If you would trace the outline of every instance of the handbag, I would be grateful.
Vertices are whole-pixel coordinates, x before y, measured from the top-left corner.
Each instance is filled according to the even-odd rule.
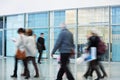
[[[21,51],[20,49],[17,49],[16,54],[16,58],[19,59],[25,59],[26,57],[25,51]]]
[[[74,49],[71,49],[71,51],[70,55],[73,56],[75,55],[75,53]]]

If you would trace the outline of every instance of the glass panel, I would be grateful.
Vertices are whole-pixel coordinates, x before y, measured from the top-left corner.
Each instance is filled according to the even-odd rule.
[[[120,6],[118,7],[112,7],[112,16],[111,14],[112,20],[112,25],[116,25],[117,26],[112,26],[112,61],[120,61],[120,57],[119,59],[120,53],[119,55],[120,51],[119,48],[120,50]]]
[[[78,12],[78,24],[81,25],[92,24],[96,25],[94,24],[101,24],[99,25],[104,24],[108,24],[109,20],[109,9],[107,8],[94,8],[92,9],[79,9]]]
[[[6,26],[7,30],[9,28],[13,29],[11,28],[17,28],[24,27],[24,15],[15,15],[13,16],[7,16],[6,19]]]
[[[54,26],[56,27],[60,25],[60,23],[66,22],[65,21],[65,11],[55,11],[54,14]]]
[[[76,22],[76,10],[66,10],[65,13],[65,23],[68,25],[74,25]]]
[[[3,49],[2,44],[2,39],[3,39],[2,35],[2,31],[0,31],[0,57],[2,54],[2,47]]]
[[[119,58],[120,54],[120,26],[112,26],[112,61],[120,61],[120,56]]]
[[[3,28],[3,17],[0,17],[0,29]]]
[[[120,26],[120,7],[113,7],[112,10],[112,24],[119,24]]]
[[[81,27],[82,26],[78,27],[78,57],[82,54],[85,47],[86,47],[87,39],[87,34],[88,34],[90,30],[94,31],[102,38],[100,39],[104,39],[103,40],[109,47],[108,42],[109,44],[109,27],[107,26],[97,26],[93,27],[95,26],[89,27],[91,26],[87,27],[83,26]],[[103,56],[102,60],[108,61],[109,57],[109,49],[105,52],[107,53]]]
[[[55,27],[60,25],[60,24],[64,22],[68,25],[74,25],[76,22],[76,10],[68,10],[64,11],[55,11],[54,14],[54,25]]]
[[[49,46],[49,32],[48,34],[49,31],[48,30],[50,29],[46,28],[40,28],[36,29],[33,29],[34,33],[35,35],[36,33],[36,42],[39,36],[40,38],[40,33],[44,33],[45,45],[46,49],[47,50],[43,51],[43,55],[41,56],[44,58],[48,58],[49,54],[49,50],[48,52]]]
[[[49,17],[48,12],[44,12],[40,13],[32,13],[28,14],[28,27],[48,27],[49,23],[49,19],[48,21]]]
[[[15,54],[16,47],[14,42],[12,41],[13,37],[15,39],[17,39],[18,36],[17,31],[18,30],[7,30],[6,33],[6,56],[14,56]]]

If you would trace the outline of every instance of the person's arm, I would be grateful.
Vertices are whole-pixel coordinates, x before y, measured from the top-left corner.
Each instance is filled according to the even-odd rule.
[[[21,37],[23,36],[18,36],[20,37],[16,40],[15,44],[17,48],[21,45],[22,40]]]
[[[64,34],[65,33],[60,33],[58,37],[54,47],[52,53],[53,55],[56,51],[60,46],[61,45]]]

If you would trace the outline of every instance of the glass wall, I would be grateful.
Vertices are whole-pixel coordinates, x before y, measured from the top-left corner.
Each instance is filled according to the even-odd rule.
[[[36,42],[39,36],[40,38],[40,33],[44,33],[45,45],[46,49],[43,53],[42,57],[44,58],[48,58],[49,50],[49,12],[42,12],[38,13],[29,13],[27,16],[27,20],[26,18],[27,22],[26,28],[31,28],[34,32],[35,35],[36,33]]]
[[[15,45],[12,41],[11,39],[14,38],[18,38],[17,29],[21,27],[27,28],[31,28],[37,36],[36,41],[42,31],[45,35],[45,41],[46,49],[48,49],[44,51],[43,57],[45,58],[50,57],[51,49],[52,51],[55,42],[58,37],[60,30],[61,32],[60,24],[64,22],[66,23],[69,30],[73,33],[74,37],[74,41],[77,47],[77,57],[79,57],[83,52],[83,48],[87,42],[87,40],[86,36],[90,30],[96,31],[101,38],[105,41],[108,46],[108,48],[106,56],[103,60],[108,61],[109,58],[113,60],[111,61],[120,61],[119,54],[120,42],[119,44],[120,34],[120,6],[116,6],[112,7],[102,7],[86,8],[66,10],[59,10],[42,12],[30,13],[16,15],[6,16],[5,19],[5,27],[3,27],[3,17],[0,17],[0,29],[4,31],[5,35],[5,46],[6,46],[5,50],[6,56],[14,56],[15,52]],[[111,50],[110,55],[109,52],[109,44],[112,44]],[[111,33],[111,29],[112,27],[112,31]],[[113,40],[112,41],[112,42],[109,41]],[[108,57],[109,54],[110,57]],[[110,22],[111,20],[111,24]],[[58,53],[57,51],[56,53]]]
[[[17,33],[17,29],[21,27],[24,27],[24,15],[22,14],[18,15],[8,16],[6,18],[5,24],[6,22],[6,28],[5,32],[6,36],[5,34],[6,38],[6,56],[14,56],[15,54],[15,47],[16,49],[15,44],[12,40],[13,38],[17,39],[18,35]]]
[[[49,23],[49,19],[48,21],[49,16],[48,12],[42,12],[40,13],[29,13],[28,16],[28,26],[26,27],[48,27]]]
[[[112,13],[111,11],[112,16],[111,14],[112,20],[112,61],[120,61],[120,56],[119,58],[120,54],[120,49],[119,51],[120,47],[120,6],[116,7],[112,7],[112,11],[111,9]]]
[[[78,12],[78,58],[83,52],[84,47],[86,47],[87,40],[87,36],[88,34],[91,30],[97,33],[98,33],[99,36],[105,41],[108,46],[110,45],[108,45],[109,43],[109,26],[105,26],[108,25],[109,25],[109,10],[110,9],[106,8],[102,7],[104,8],[99,8],[83,9],[79,9]],[[109,58],[109,50],[107,50],[107,51],[104,58],[103,59],[103,60],[107,60],[108,62]]]

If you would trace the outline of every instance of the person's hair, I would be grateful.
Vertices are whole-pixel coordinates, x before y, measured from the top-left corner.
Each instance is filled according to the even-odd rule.
[[[90,33],[94,36],[98,36],[98,34],[94,32],[92,32]]]
[[[33,35],[33,33],[32,29],[27,29],[26,31],[26,35],[31,36]]]
[[[44,33],[39,33],[42,35],[44,35]]]
[[[25,33],[25,29],[21,28],[19,28],[17,32],[18,33]]]

